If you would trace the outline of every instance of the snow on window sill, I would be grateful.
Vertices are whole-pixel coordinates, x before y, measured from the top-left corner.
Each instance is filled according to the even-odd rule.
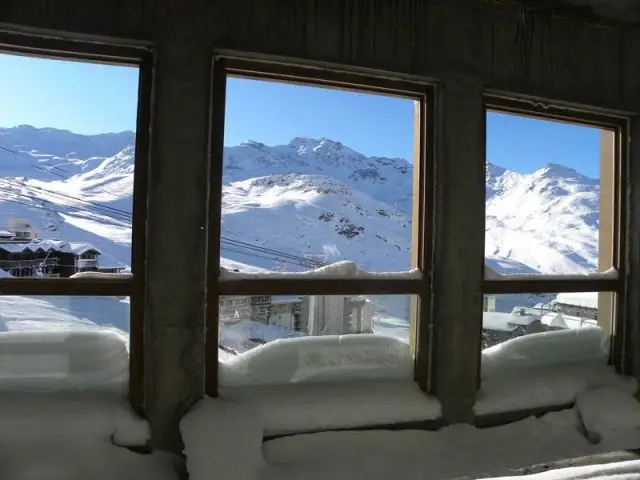
[[[80,272],[72,275],[69,279],[94,280],[107,280],[124,279],[133,278],[133,273],[117,273],[95,272],[89,271],[87,272]]]
[[[597,272],[581,274],[556,274],[548,275],[532,273],[520,274],[500,274],[485,266],[484,275],[485,280],[496,281],[541,281],[539,282],[548,281],[561,280],[565,281],[580,280],[615,280],[619,278],[619,273],[617,269],[612,268],[604,272]]]
[[[441,415],[441,407],[437,399],[422,392],[415,382],[407,380],[337,382],[313,384],[234,387],[220,388],[221,402],[242,405],[254,412],[262,428],[262,435],[270,436],[360,427],[439,419]],[[214,403],[218,400],[207,400]]]
[[[557,330],[520,336],[483,350],[482,355],[482,383],[474,410],[477,415],[500,413],[574,403],[578,394],[588,389],[599,387],[613,387],[632,394],[637,388],[637,383],[633,378],[620,375],[607,365],[610,349],[610,337],[608,331],[596,326],[587,326],[577,329]]]
[[[129,357],[126,344],[116,332],[97,330],[77,330],[37,331],[20,331],[0,332],[0,391],[3,395],[7,392],[109,392],[124,395],[128,389],[129,367]]]
[[[573,364],[544,366],[485,378],[481,386],[474,409],[475,415],[484,415],[555,406],[574,403],[580,393],[591,389],[605,387],[618,389],[629,394],[634,394],[639,386],[634,378],[617,374],[612,366],[593,361]]]
[[[634,448],[640,438],[638,431],[634,438],[614,439],[610,442],[596,445],[590,444],[580,431],[580,418],[575,408],[492,428],[476,428],[470,425],[454,425],[435,431],[389,431],[381,430],[326,432],[290,436],[263,442],[264,428],[260,411],[254,410],[254,404],[238,402],[236,398],[220,398],[202,400],[184,417],[180,425],[184,441],[187,466],[191,479],[233,478],[239,480],[277,479],[282,480],[345,478],[356,480],[381,480],[399,476],[403,478],[430,478],[436,480],[456,478],[478,478],[480,472],[491,472],[483,477],[513,474],[514,469],[625,448]],[[313,396],[317,404],[328,399],[330,403],[333,396],[317,392]],[[287,402],[277,406],[286,415]]]
[[[284,272],[266,271],[244,272],[229,270],[225,268],[220,269],[219,279],[224,281],[239,280],[274,279],[328,278],[354,278],[387,279],[422,279],[423,275],[422,271],[418,269],[413,269],[408,271],[396,272],[369,272],[357,268],[354,262],[348,261],[335,262],[336,263],[315,269],[301,272]]]
[[[388,336],[365,334],[351,334],[349,335],[326,335],[281,339],[258,346],[238,356],[228,355],[221,357],[219,378],[221,386],[276,385],[358,381],[367,380],[402,380],[411,381],[414,361],[409,345],[400,339]]]

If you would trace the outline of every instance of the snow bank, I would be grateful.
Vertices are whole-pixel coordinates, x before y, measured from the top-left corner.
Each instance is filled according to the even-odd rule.
[[[610,352],[610,343],[609,336],[605,330],[591,325],[586,325],[579,329],[561,330],[536,333],[517,337],[483,350],[482,355],[482,376],[485,378],[512,373],[517,374],[528,368],[551,367],[584,361],[606,363]]]
[[[578,395],[576,404],[589,438],[596,443],[614,437],[622,432],[637,437],[640,433],[640,404],[633,396],[618,389],[608,388],[600,388],[586,391]]]
[[[187,468],[190,480],[246,480],[259,479],[260,469],[267,467],[262,455],[263,424],[259,414],[245,405],[222,398],[211,399],[207,398],[195,405],[180,423],[180,427],[184,444],[184,453],[187,459]]]
[[[84,272],[79,272],[74,274],[69,278],[74,279],[97,280],[110,280],[126,278],[133,278],[133,274],[129,272],[115,273],[111,273],[91,271]]]
[[[398,279],[419,279],[423,277],[422,273],[419,269],[397,272],[370,272],[358,269],[355,262],[349,261],[342,261],[311,270],[300,272],[255,271],[251,272],[241,272],[231,271],[224,268],[220,268],[220,280],[238,280],[262,278],[279,279],[318,278],[375,278]]]
[[[509,374],[486,376],[483,380],[474,409],[475,415],[481,415],[568,404],[575,402],[579,394],[593,388],[606,387],[614,388],[632,395],[637,389],[637,383],[635,379],[617,374],[612,367],[598,362],[583,362],[574,364],[540,366],[536,368],[530,368],[519,372],[514,371]]]
[[[123,397],[115,394],[57,393],[38,394],[15,392],[5,392],[0,397],[0,469],[3,480],[42,478],[57,480],[84,480],[88,478],[99,480],[152,478],[156,480],[176,479],[177,459],[172,456],[155,453],[151,455],[136,454],[120,446],[143,446],[148,442],[149,432],[147,423],[132,412]]]
[[[628,480],[640,478],[640,460],[631,460],[633,461],[618,462],[596,465],[590,465],[551,470],[526,476],[527,480],[586,480],[595,479]],[[514,475],[516,476],[482,477],[488,480],[498,479],[503,480],[523,480],[523,475]]]
[[[265,435],[274,435],[347,428],[437,419],[441,412],[439,401],[434,397],[424,394],[414,382],[408,381],[390,380],[386,381],[360,381],[317,384],[250,387],[237,387],[221,389],[221,395],[225,402],[233,402],[258,414]]]
[[[188,471],[192,480],[228,479],[241,480],[323,480],[330,478],[356,480],[386,480],[400,476],[404,480],[440,480],[464,476],[479,478],[478,472],[511,472],[518,468],[609,451],[602,445],[591,445],[579,431],[580,422],[577,412],[573,409],[494,428],[479,429],[469,425],[456,425],[436,431],[385,431],[381,430],[328,432],[288,436],[263,443],[263,428],[260,411],[255,409],[255,404],[238,402],[236,398],[203,399],[181,422]],[[314,412],[321,399],[307,411]],[[634,446],[633,439],[629,439],[628,446]],[[282,405],[281,409],[286,416],[286,407]]]
[[[244,320],[237,323],[228,323],[221,321],[220,336],[220,343],[238,352],[244,352],[256,346],[250,339],[256,339],[265,342],[271,342],[279,339],[294,338],[298,338],[305,335],[300,332],[296,332],[278,325],[267,325],[263,323],[249,320]]]
[[[68,331],[22,331],[0,332],[0,391],[9,391],[13,390],[30,391],[79,390],[126,392],[128,382],[129,360],[126,344],[118,334],[112,332],[96,330]]]
[[[220,364],[220,386],[282,384],[308,382],[349,381],[367,379],[412,379],[413,361],[408,344],[397,338],[367,334],[333,335],[280,339],[258,346],[241,355]]]
[[[525,273],[507,274],[501,274],[485,266],[485,279],[495,281],[513,281],[528,280],[545,281],[561,279],[564,280],[583,280],[587,278],[591,280],[613,280],[619,277],[618,269],[612,268],[604,272],[575,273],[567,274],[563,273],[553,274]]]

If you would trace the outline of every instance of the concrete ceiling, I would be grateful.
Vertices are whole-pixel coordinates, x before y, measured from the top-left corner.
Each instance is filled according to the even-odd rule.
[[[569,14],[578,14],[582,16],[595,17],[632,24],[640,24],[640,0],[521,0],[529,8],[537,10],[549,10]]]

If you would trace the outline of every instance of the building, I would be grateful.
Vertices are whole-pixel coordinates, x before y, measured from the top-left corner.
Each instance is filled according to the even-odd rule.
[[[219,299],[219,312],[221,323],[236,323],[245,320],[257,321],[263,323],[268,323],[268,313],[271,303],[271,296],[224,296]]]
[[[302,310],[301,329],[309,335],[339,335],[351,333],[372,333],[372,328],[374,309],[371,301],[364,297],[358,297],[335,295],[329,296],[305,296]]]
[[[571,316],[591,320],[598,321],[598,313],[599,293],[585,292],[587,293],[564,293],[558,294],[556,298],[552,303],[555,311]]]
[[[35,239],[29,242],[9,240],[3,237],[0,241],[0,268],[13,277],[60,277],[67,278],[78,272],[93,271],[98,270],[98,257],[101,252],[93,246],[87,243],[73,243],[61,241]]]
[[[495,312],[496,311],[483,312],[482,339],[482,349],[487,348],[519,336],[542,332],[549,329],[542,323],[540,315],[520,310],[511,313]]]
[[[222,323],[230,324],[245,321],[254,321],[270,325],[276,325],[297,332],[302,332],[308,335],[339,335],[353,333],[373,333],[372,326],[374,311],[373,303],[365,297],[335,296],[230,296],[219,299],[219,314]]]
[[[301,331],[301,319],[302,315],[303,301],[300,296],[278,296],[272,297],[268,310],[267,323],[271,325],[277,325],[295,331]]]

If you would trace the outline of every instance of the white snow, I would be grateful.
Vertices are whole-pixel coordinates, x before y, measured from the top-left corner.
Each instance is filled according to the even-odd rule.
[[[531,174],[523,174],[488,164],[486,181],[487,185],[485,251],[488,261],[496,260],[493,266],[500,267],[501,262],[506,259],[524,265],[529,270],[501,269],[506,273],[538,273],[546,275],[582,274],[598,272],[599,199],[600,193],[599,180],[588,178],[569,168],[550,163]]]
[[[640,429],[640,403],[633,397],[618,389],[612,388],[600,388],[587,390],[578,395],[576,405],[587,433],[592,441],[599,442],[603,439],[614,438],[624,433],[636,439]]]
[[[556,298],[556,302],[559,303],[594,309],[598,309],[598,293],[587,292],[585,293],[562,293],[558,294]]]
[[[482,355],[482,374],[483,378],[493,377],[508,374],[513,374],[517,375],[526,369],[547,367],[552,368],[568,364],[584,362],[593,363],[607,363],[610,349],[610,342],[608,333],[603,329],[589,325],[579,329],[557,330],[525,335],[514,338],[483,350]]]
[[[143,446],[148,442],[149,434],[146,422],[133,414],[121,395],[69,393],[48,393],[44,394],[4,392],[0,397],[0,468],[3,480],[47,479],[58,480],[84,480],[88,478],[99,480],[137,480],[143,478],[162,480],[177,479],[178,459],[171,455],[159,453],[148,455],[136,454],[118,445]]]
[[[579,330],[588,327],[598,327],[597,320],[573,316],[558,312],[552,312],[543,315],[541,318],[541,323],[548,326],[565,329]]]
[[[366,334],[352,334],[343,336],[331,335],[303,337],[288,339],[279,339],[256,347],[220,364],[220,385],[226,386],[247,385],[259,385],[340,381],[346,382],[365,379],[412,379],[413,361],[408,344],[398,339],[385,336]]]
[[[64,331],[22,331],[0,332],[0,391],[14,390],[31,391],[80,390],[99,390],[126,393],[128,384],[129,359],[126,344],[120,336],[110,331],[70,330]]]
[[[531,273],[505,273],[499,274],[489,268],[485,268],[485,280],[516,281],[528,280],[545,281],[551,281],[559,279],[566,280],[582,280],[586,279],[593,280],[614,280],[618,278],[619,274],[618,270],[614,268],[610,269],[605,272],[593,272],[566,274],[561,273],[544,275],[533,272]]]
[[[355,262],[351,261],[340,261],[329,265],[301,272],[290,272],[270,271],[259,269],[250,272],[244,271],[235,271],[222,268],[220,274],[220,278],[224,280],[236,280],[261,278],[280,279],[315,278],[319,277],[340,278],[350,278],[354,277],[361,278],[411,279],[419,279],[423,277],[422,272],[418,269],[412,269],[407,271],[397,272],[369,272],[358,268]]]
[[[67,333],[71,331],[79,333],[104,331],[111,332],[119,337],[128,348],[129,336],[129,322],[130,306],[127,298],[87,296],[18,296],[0,295],[0,332],[6,331],[39,332],[58,332]]]
[[[441,413],[439,400],[423,393],[412,380],[381,380],[371,381],[355,380],[351,382],[335,382],[319,384],[231,387],[221,389],[221,401],[245,406],[259,416],[265,435],[273,435],[387,424],[435,419],[439,418]],[[215,408],[218,399],[211,399],[211,408]]]
[[[632,460],[630,461],[607,463],[599,465],[588,465],[564,468],[540,472],[525,476],[529,480],[593,480],[598,479],[621,480],[631,480],[640,478],[640,460]],[[513,476],[487,477],[481,477],[487,480],[499,479],[502,480],[523,480],[523,475],[517,475]]]
[[[38,250],[43,250],[45,251],[54,250],[67,253],[73,253],[76,255],[81,255],[91,250],[101,253],[97,248],[90,244],[86,243],[60,241],[45,239],[35,239],[29,242],[24,242],[0,243],[0,249],[10,252],[25,252],[27,251],[34,252]]]
[[[474,408],[475,415],[480,415],[570,404],[575,402],[579,394],[593,388],[608,387],[618,389],[629,394],[635,393],[638,385],[634,378],[617,374],[612,367],[598,362],[584,362],[575,364],[553,365],[528,369],[503,375],[485,376],[482,381]]]
[[[328,478],[356,480],[386,480],[397,477],[408,480],[429,479],[436,480],[468,476],[473,478],[511,472],[516,468],[637,446],[640,436],[622,439],[613,437],[597,445],[591,444],[580,432],[580,417],[575,409],[550,414],[538,419],[532,417],[522,421],[499,427],[479,429],[469,425],[456,425],[442,428],[438,431],[419,431],[415,430],[393,431],[382,430],[325,432],[289,436],[262,443],[266,434],[264,418],[251,402],[243,403],[234,398],[204,399],[185,416],[181,423],[189,474],[192,480],[208,480],[216,478],[232,478],[236,480],[324,480]],[[327,417],[333,412],[341,413],[343,404],[324,406],[319,398],[308,411],[327,410]],[[393,411],[395,406],[391,403],[380,412]],[[286,419],[286,410],[281,407],[282,417]]]
[[[509,313],[495,312],[483,312],[483,328],[498,331],[507,331],[507,332],[515,330],[517,326],[513,321],[515,316]]]
[[[87,271],[85,272],[79,272],[71,275],[70,279],[100,280],[108,280],[129,278],[133,277],[132,273],[128,272],[116,273],[98,272],[92,271]]]

